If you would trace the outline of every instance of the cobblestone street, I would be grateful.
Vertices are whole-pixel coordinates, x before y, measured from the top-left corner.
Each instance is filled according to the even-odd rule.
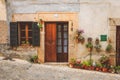
[[[73,69],[66,66],[62,66],[56,65],[57,66],[42,64],[32,64],[26,61],[17,59],[13,59],[16,61],[2,60],[2,59],[1,57],[0,64],[0,80],[120,80],[120,75],[117,74],[105,73],[93,71],[89,71],[80,69]]]

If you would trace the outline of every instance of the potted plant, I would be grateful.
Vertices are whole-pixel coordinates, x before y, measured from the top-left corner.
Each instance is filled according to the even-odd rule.
[[[82,64],[83,68],[84,69],[90,70],[92,65],[91,61],[89,60],[85,61],[84,60]]]
[[[108,43],[108,45],[106,47],[106,52],[111,53],[113,49],[112,45],[111,44],[111,40],[109,38]]]
[[[82,64],[81,65],[81,60],[80,59],[76,59],[76,61],[74,61],[74,66],[72,67],[77,68],[81,68]]]
[[[88,49],[90,57],[90,62],[92,59],[92,52],[93,48],[92,39],[90,36],[87,40],[88,41],[86,45],[87,50]]]
[[[30,61],[34,63],[38,63],[38,55],[35,55],[31,57],[30,60]]]
[[[101,71],[102,64],[100,63],[96,63],[95,68],[96,71]]]
[[[87,50],[91,52],[93,48],[92,39],[90,36],[87,41],[88,41],[86,45],[86,48],[89,49]]]
[[[104,55],[99,59],[99,60],[102,65],[102,70],[103,72],[107,72],[109,67],[110,67],[110,65],[109,61],[111,60],[108,59],[110,58]]]
[[[79,44],[79,41],[82,45],[85,41],[85,38],[81,35],[85,32],[82,30],[77,30],[76,33],[76,40]]]
[[[71,58],[70,60],[69,67],[73,68],[76,63],[76,59],[75,58]]]
[[[95,41],[95,45],[94,47],[98,53],[99,51],[100,53],[101,49],[100,40],[97,38]]]
[[[114,68],[116,73],[120,74],[120,66],[115,66]]]
[[[113,48],[111,44],[108,44],[106,48],[106,52],[111,53]]]
[[[43,20],[41,19],[40,18],[37,24],[37,25],[40,29],[42,32],[43,28]]]

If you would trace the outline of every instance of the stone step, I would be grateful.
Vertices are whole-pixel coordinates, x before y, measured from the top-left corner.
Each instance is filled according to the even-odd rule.
[[[68,64],[68,62],[47,62],[43,64],[47,65],[58,66],[67,66]]]

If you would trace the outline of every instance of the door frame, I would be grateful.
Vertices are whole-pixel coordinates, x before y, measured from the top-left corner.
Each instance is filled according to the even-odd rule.
[[[67,58],[68,60],[67,60],[67,63],[69,61],[69,21],[44,21],[44,24],[45,26],[44,27],[46,27],[46,23],[56,23],[57,24],[57,23],[67,23],[68,24],[68,46],[67,47],[68,47],[68,53],[67,53]],[[44,51],[46,50],[45,45],[46,42],[44,43]],[[44,62],[46,62],[46,57],[44,56]],[[46,36],[45,36],[46,33],[44,34],[44,41],[45,41],[45,38]],[[58,62],[58,60],[57,60],[57,55],[56,55],[56,62]],[[56,54],[57,54],[57,48],[56,48]],[[44,55],[47,55],[45,54],[46,52],[44,52]],[[45,31],[45,28],[44,28],[44,31]],[[56,39],[58,38],[56,37]],[[56,45],[56,47],[58,46]],[[57,29],[57,28],[56,28]],[[56,30],[57,31],[57,30]],[[57,35],[56,35],[57,36]]]
[[[120,65],[120,59],[119,58],[120,58],[120,53],[119,54],[120,50],[118,48],[117,44],[118,44],[117,37],[119,35],[117,34],[118,33],[118,26],[120,28],[120,26],[118,25],[116,26],[116,65]],[[119,50],[119,51],[118,51]]]

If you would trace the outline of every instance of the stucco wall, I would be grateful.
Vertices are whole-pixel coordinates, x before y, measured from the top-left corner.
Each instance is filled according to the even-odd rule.
[[[79,12],[80,8],[79,10],[79,1],[81,0],[7,0],[7,7],[8,13],[7,11],[8,15],[8,20],[9,22],[12,21],[12,14],[17,13],[29,13],[44,12],[57,12],[55,11],[60,12]]]
[[[109,38],[109,30],[108,21],[109,15],[108,17],[109,13],[109,4],[107,3],[96,3],[88,2],[86,3],[82,2],[81,1],[80,6],[79,21],[80,19],[79,24],[79,29],[83,29],[84,30],[84,34],[83,34],[86,39],[86,41],[87,43],[87,38],[90,37],[94,38],[93,39],[93,44],[95,44],[95,39],[98,38],[100,39],[100,35],[107,35]],[[86,43],[84,44],[85,45],[78,44],[78,51],[80,55],[79,56],[78,54],[78,58],[82,56],[81,55],[84,55],[81,57],[88,55],[89,53],[86,49],[85,47]],[[106,47],[107,43],[105,40],[104,42],[100,42],[100,43],[102,46],[102,47],[103,53]],[[98,54],[97,52],[93,52],[94,54]]]
[[[79,29],[83,29],[85,33],[84,32],[84,36],[87,38],[88,37],[92,37],[94,42],[95,40],[95,38],[100,38],[100,35],[104,34],[108,36],[107,37],[111,39],[112,40],[112,44],[114,48],[113,54],[114,52],[114,56],[115,58],[116,50],[116,25],[120,25],[119,24],[118,20],[120,20],[120,9],[119,11],[120,7],[120,0],[80,0],[80,6],[79,23]],[[78,51],[81,55],[78,56],[80,57],[82,55],[84,56],[88,54],[88,53],[85,48],[84,46],[86,45],[84,45],[78,44]],[[103,53],[102,51],[101,54],[104,53],[105,49],[107,45],[107,41],[103,42],[101,42],[102,46]],[[112,23],[110,20],[111,17],[112,21],[116,22],[116,24],[111,25]],[[93,52],[93,54],[98,54],[95,52]],[[96,57],[95,55],[94,58]],[[115,62],[115,59],[114,60]]]
[[[5,21],[6,21],[6,8],[4,0],[0,0],[0,20]]]
[[[69,42],[68,47],[69,47],[68,51],[69,53],[68,52],[69,57],[68,55],[69,61],[72,57],[73,58],[78,56],[75,56],[80,54],[78,53],[79,54],[75,53],[77,52],[77,45],[74,39],[75,34],[74,36],[74,34],[76,31],[78,27],[78,13],[68,12],[39,12],[35,14],[14,14],[14,18],[13,21],[36,21],[40,19],[42,19],[44,22],[49,21],[66,21],[70,24],[68,24],[69,29],[68,33],[69,31]],[[44,48],[45,42],[44,43],[45,39],[44,41],[45,36],[45,32],[43,28],[43,31],[40,32],[40,47],[38,47],[38,51],[39,59],[41,62],[44,62],[45,58],[44,60],[45,56],[45,46]],[[71,31],[71,27],[73,27],[73,31]],[[71,23],[73,23],[73,26],[71,26]],[[44,29],[44,26],[43,27]]]
[[[0,44],[4,44],[8,43],[8,29],[6,15],[6,8],[5,1],[4,0],[0,0]]]
[[[10,0],[7,2],[8,6],[8,15],[11,15],[9,16],[8,16],[9,21],[15,20],[13,19],[19,20],[23,20],[22,18],[22,17],[26,17],[27,18],[23,19],[29,21],[30,20],[34,21],[34,17],[36,16],[39,17],[36,15],[32,15],[35,14],[38,12],[75,12],[79,13],[79,17],[78,26],[76,26],[80,29],[83,29],[85,33],[83,34],[86,39],[89,37],[92,37],[94,42],[96,38],[100,38],[100,35],[107,35],[111,40],[112,38],[112,44],[114,47],[114,51],[115,49],[115,30],[115,26],[112,26],[108,23],[110,22],[110,18],[120,18],[120,0],[48,0],[50,1],[46,0]],[[80,58],[86,56],[88,53],[85,47],[85,44],[81,45],[82,44],[75,44],[76,48],[77,46],[76,50],[73,50],[77,58]],[[107,43],[107,41],[103,41],[105,42],[101,42],[103,53],[104,53]],[[19,14],[22,13],[20,16],[21,17],[11,16],[14,14]],[[26,14],[28,13],[29,15],[21,15],[25,13]],[[45,17],[44,15],[43,19]],[[33,17],[28,17],[31,16]],[[95,53],[97,52],[92,52]],[[34,14],[31,14],[32,13]],[[74,44],[73,45],[74,47]]]

